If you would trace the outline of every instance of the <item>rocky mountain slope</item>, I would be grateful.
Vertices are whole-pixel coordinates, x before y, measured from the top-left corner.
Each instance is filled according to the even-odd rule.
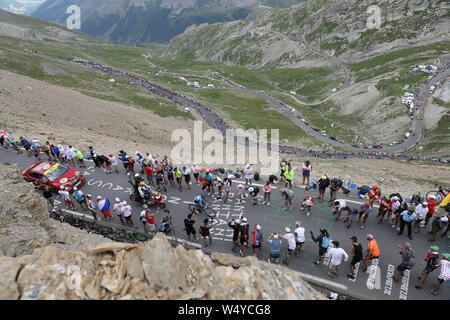
[[[281,267],[258,261],[255,257],[239,258],[225,254],[214,253],[211,257],[198,250],[189,251],[180,246],[173,248],[163,234],[159,234],[151,241],[137,245],[113,242],[98,235],[91,234],[49,218],[46,201],[34,191],[33,185],[24,181],[20,175],[20,168],[15,165],[0,163],[0,299],[194,299],[295,299],[308,300],[324,298],[302,280],[297,272]]]
[[[201,0],[101,0],[94,1],[87,0],[48,0],[33,13],[33,15],[51,20],[65,25],[68,15],[65,10],[71,5],[78,5],[81,9],[81,31],[86,33],[114,43],[129,44],[139,44],[151,42],[167,42],[174,36],[180,34],[188,27],[194,24],[211,23],[237,20],[245,18],[254,10],[259,11],[265,8],[260,6],[286,7],[295,4],[304,0]]]
[[[43,198],[35,192],[33,185],[25,182],[21,176],[21,169],[16,165],[11,165],[0,163],[0,256],[8,256],[13,257],[30,254],[36,249],[50,245],[64,250],[69,249],[73,250],[84,249],[103,243],[108,243],[112,241],[96,234],[90,234],[83,230],[78,229],[51,219],[50,219],[46,202]]]
[[[390,1],[386,0],[375,1],[369,0],[313,0],[285,9],[272,9],[266,11],[254,19],[208,25],[192,26],[183,34],[172,39],[167,52],[175,54],[192,50],[199,60],[212,60],[234,65],[256,66],[291,65],[307,60],[314,61],[323,54],[351,62],[365,59],[394,49],[403,48],[443,41],[448,38],[450,6],[447,1],[437,0]],[[367,9],[376,4],[380,10],[380,29],[368,29],[367,21],[374,14]]]

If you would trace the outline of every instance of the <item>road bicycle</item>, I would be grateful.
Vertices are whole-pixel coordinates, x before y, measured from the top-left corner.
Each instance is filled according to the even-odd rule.
[[[206,203],[206,205],[202,207],[199,206],[195,204],[189,204],[189,208],[192,213],[198,215],[202,213],[206,214],[209,218],[215,218],[217,215],[216,211],[208,205],[210,204],[208,203]]]
[[[436,185],[435,187],[437,187],[437,190],[434,190],[427,192],[426,197],[426,199],[429,199],[431,195],[434,195],[436,198],[436,203],[438,204],[442,202],[445,197],[450,191],[450,190],[443,188],[440,186]]]
[[[122,242],[142,242],[146,241],[150,239],[150,236],[144,233],[137,232],[132,230],[124,230],[113,228],[111,228],[112,232],[108,234],[104,234],[104,235],[112,240]]]

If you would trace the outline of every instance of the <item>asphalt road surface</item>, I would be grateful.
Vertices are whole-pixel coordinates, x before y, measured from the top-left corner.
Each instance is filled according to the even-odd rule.
[[[396,249],[396,245],[408,241],[405,230],[404,236],[398,236],[387,222],[381,225],[377,224],[374,211],[370,217],[366,228],[362,230],[355,223],[350,229],[346,229],[343,221],[335,221],[327,202],[317,203],[309,217],[299,209],[298,204],[307,194],[316,197],[318,191],[307,191],[295,187],[295,207],[290,213],[283,210],[284,205],[279,192],[280,184],[277,188],[272,190],[272,206],[252,206],[250,202],[238,205],[235,199],[225,204],[220,200],[214,202],[213,206],[218,213],[212,228],[213,243],[210,250],[232,254],[232,230],[227,226],[229,219],[244,216],[248,218],[251,227],[258,223],[262,226],[262,231],[266,239],[271,232],[283,232],[286,226],[295,229],[295,222],[300,220],[306,229],[307,240],[302,254],[298,257],[292,256],[288,267],[303,273],[311,279],[318,281],[331,288],[337,288],[352,295],[368,299],[448,299],[450,295],[450,283],[443,284],[438,296],[430,295],[429,290],[439,274],[439,270],[435,270],[430,276],[422,290],[413,288],[417,283],[417,278],[425,265],[423,258],[429,247],[429,228],[422,228],[418,234],[414,233],[412,244],[416,257],[416,264],[410,274],[406,274],[400,282],[393,282],[391,272],[401,261]],[[345,276],[348,272],[348,261],[340,265],[340,275],[332,280],[327,275],[327,265],[314,266],[318,251],[318,244],[313,242],[308,234],[311,229],[316,237],[320,228],[325,228],[329,231],[331,239],[340,241],[342,247],[349,253],[351,242],[350,237],[356,235],[366,250],[367,243],[364,236],[368,233],[372,233],[378,242],[381,252],[380,260],[371,262],[379,266],[369,267],[370,273],[363,273],[361,264],[355,281],[351,281]],[[91,166],[80,170],[86,175],[86,183],[80,189],[86,194],[91,193],[94,198],[99,195],[109,198],[112,203],[117,196],[133,205],[133,219],[136,226],[143,230],[139,217],[142,207],[135,202],[130,201],[129,197],[131,190],[123,170],[120,174],[106,174],[100,169]],[[178,238],[188,239],[183,229],[183,220],[189,212],[188,205],[199,192],[199,187],[194,185],[190,192],[183,185],[183,191],[168,187],[167,198],[167,206],[173,219],[175,234]],[[23,169],[35,162],[35,157],[30,158],[23,154],[18,155],[0,149],[0,162],[18,163]],[[435,244],[441,248],[441,252],[449,252],[450,240],[439,237]],[[339,192],[338,198],[348,199],[350,207],[359,206],[359,201],[353,193],[348,197]],[[259,258],[267,260],[270,248],[265,242]],[[109,223],[120,228],[120,220],[116,217]],[[198,216],[195,227],[199,227],[205,216]],[[251,249],[245,249],[245,255],[251,255]],[[330,196],[326,192],[326,200]],[[157,225],[161,218],[157,217]],[[282,248],[286,248],[285,240]],[[232,190],[237,186],[233,183]],[[45,155],[40,155],[44,161]],[[198,240],[199,245],[203,240]],[[160,215],[165,216],[163,211]]]

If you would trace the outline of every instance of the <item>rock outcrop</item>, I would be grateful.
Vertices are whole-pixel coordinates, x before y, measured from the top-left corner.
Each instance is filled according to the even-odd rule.
[[[16,165],[0,163],[0,256],[3,255],[14,257],[32,253],[34,249],[51,245],[62,248],[71,249],[83,249],[103,243],[112,241],[99,235],[90,234],[85,231],[73,227],[67,224],[63,224],[50,218],[47,205],[45,199],[36,192],[33,185],[24,181],[22,177],[20,168]]]
[[[109,243],[84,251],[67,250],[53,246],[37,249],[30,255],[15,258],[7,257],[0,257],[0,299],[178,299],[294,299],[307,300],[324,298],[301,279],[298,273],[287,268],[250,258],[243,259],[229,255],[216,255],[217,264],[207,255],[199,250],[187,250],[180,246],[173,248],[163,234],[159,234],[149,242],[138,244]]]

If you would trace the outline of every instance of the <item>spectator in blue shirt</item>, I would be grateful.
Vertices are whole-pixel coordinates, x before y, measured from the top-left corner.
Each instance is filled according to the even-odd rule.
[[[268,242],[271,246],[271,249],[270,256],[268,260],[268,262],[272,262],[272,259],[275,259],[275,262],[278,263],[280,255],[281,255],[281,242],[280,237],[277,233],[273,233],[269,235]]]
[[[412,223],[417,217],[417,216],[414,212],[414,208],[410,208],[407,210],[403,211],[400,215],[400,230],[398,234],[398,235],[402,235],[405,225],[408,227],[408,236],[411,241],[412,239],[412,232],[411,234],[412,227]]]

